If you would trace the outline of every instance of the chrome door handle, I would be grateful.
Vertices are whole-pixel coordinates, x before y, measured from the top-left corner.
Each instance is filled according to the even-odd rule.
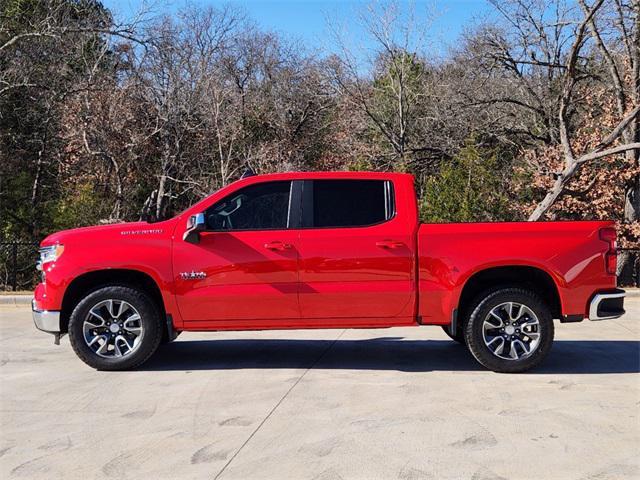
[[[272,250],[281,251],[289,249],[291,249],[291,245],[280,241],[275,241],[271,242],[265,243],[264,247],[267,249]]]

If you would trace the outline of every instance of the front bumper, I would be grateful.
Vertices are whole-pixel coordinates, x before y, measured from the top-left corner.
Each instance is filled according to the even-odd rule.
[[[35,326],[42,331],[54,334],[58,334],[61,332],[60,317],[60,312],[56,311],[40,310],[36,308],[35,299],[32,303],[32,314]]]
[[[603,293],[597,293],[591,300],[589,308],[589,319],[593,321],[605,320],[619,318],[625,313],[624,304],[625,291],[621,289],[616,289],[615,291]]]

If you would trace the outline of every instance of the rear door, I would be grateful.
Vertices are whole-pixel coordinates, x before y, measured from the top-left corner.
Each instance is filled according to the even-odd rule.
[[[302,227],[299,241],[300,263],[300,305],[303,322],[310,319],[323,319],[321,323],[367,324],[388,323],[392,317],[412,323],[414,292],[413,228],[406,221],[407,212],[396,203],[393,181],[387,180],[342,179],[332,180],[318,179],[305,181],[303,185]]]

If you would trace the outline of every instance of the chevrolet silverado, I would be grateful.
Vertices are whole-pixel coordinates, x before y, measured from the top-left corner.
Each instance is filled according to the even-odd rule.
[[[336,328],[371,328],[436,325],[467,349],[483,366],[498,372],[520,372],[538,365],[550,351],[554,335],[554,319],[562,323],[617,318],[623,314],[624,291],[616,288],[616,233],[611,221],[420,224],[413,177],[407,174],[358,172],[328,172],[320,173],[290,173],[250,176],[227,186],[172,219],[156,223],[134,222],[73,229],[52,234],[41,243],[39,266],[43,280],[36,288],[32,307],[35,327],[59,337],[67,333],[72,347],[81,360],[99,370],[133,369],[149,359],[161,343],[171,341],[182,331]]]

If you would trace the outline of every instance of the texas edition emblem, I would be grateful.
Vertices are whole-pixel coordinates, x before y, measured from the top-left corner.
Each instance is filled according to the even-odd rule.
[[[180,272],[180,277],[184,280],[190,280],[205,279],[207,276],[205,272],[198,272],[192,271],[190,272]]]

